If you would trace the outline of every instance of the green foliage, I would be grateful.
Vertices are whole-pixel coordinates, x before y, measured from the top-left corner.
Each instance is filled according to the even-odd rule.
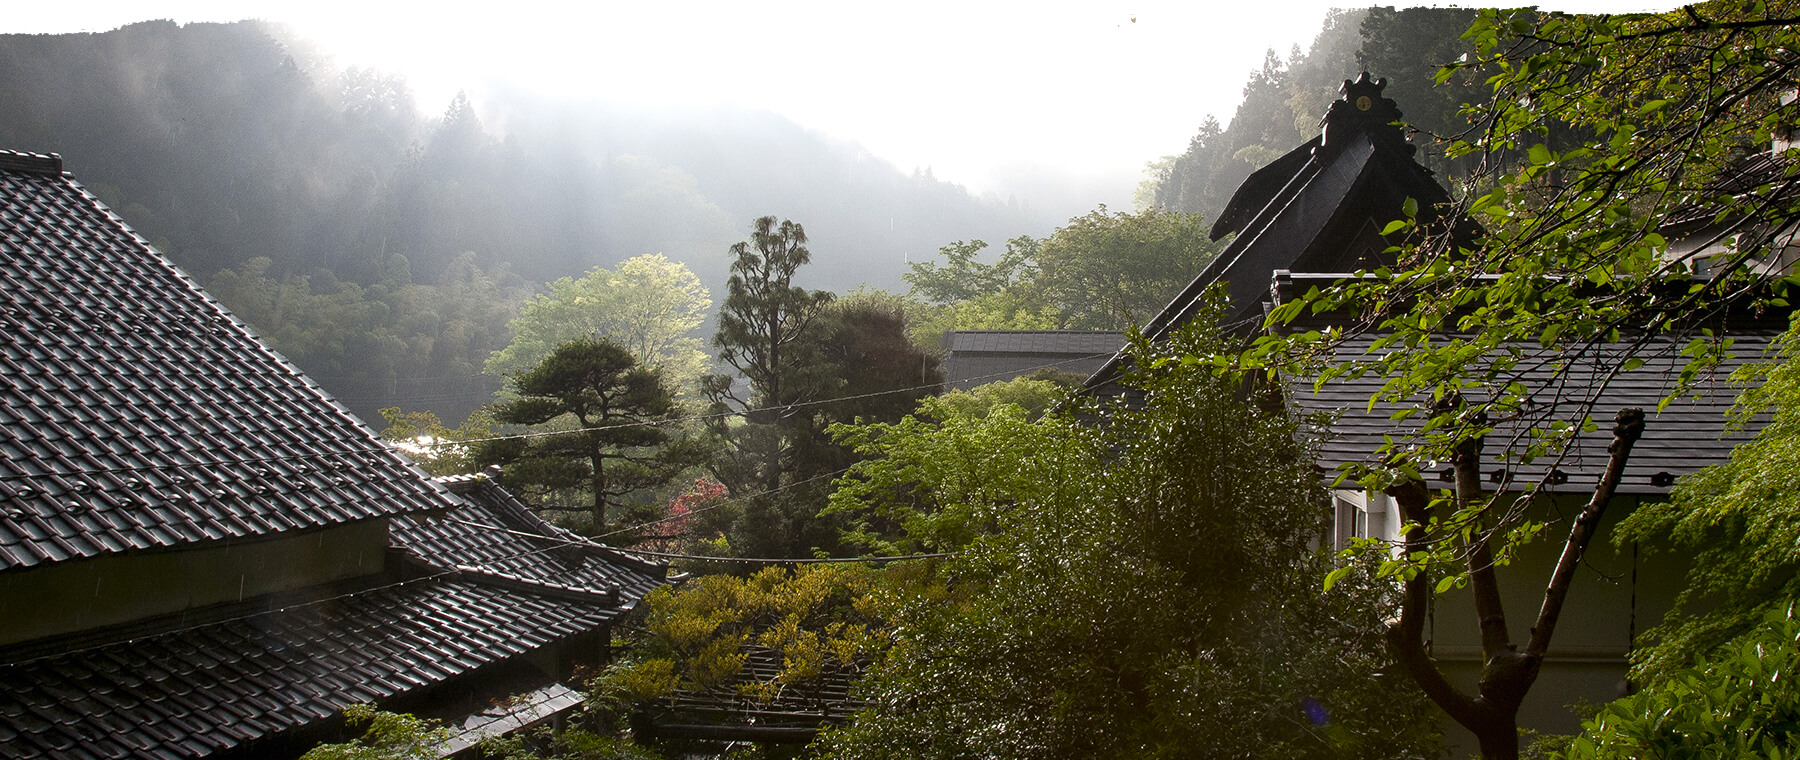
[[[935,349],[940,348],[943,332],[955,330],[1050,330],[1058,328],[1058,317],[1054,310],[1043,304],[1029,288],[1021,287],[1001,292],[977,295],[973,299],[944,306],[920,305],[911,335],[914,345]]]
[[[347,724],[352,727],[367,725],[365,733],[359,738],[346,743],[318,745],[303,755],[301,760],[434,760],[439,757],[439,748],[454,735],[453,731],[432,721],[420,719],[408,714],[383,711],[370,704],[352,704],[344,708]]]
[[[1563,760],[1761,758],[1773,760],[1800,757],[1800,645],[1800,621],[1796,620],[1793,600],[1770,610],[1760,623],[1689,667],[1671,670],[1640,692],[1609,704],[1583,725],[1583,732],[1553,757]]]
[[[580,278],[564,277],[549,284],[549,292],[526,302],[510,326],[515,335],[509,344],[486,360],[485,371],[502,376],[535,366],[555,347],[579,337],[603,337],[617,343],[646,365],[662,369],[666,381],[680,396],[695,392],[709,361],[693,331],[699,327],[712,303],[709,293],[687,266],[658,254],[646,254],[622,261],[615,269],[594,268]]]
[[[1070,387],[1081,384],[1085,377],[1070,373],[1057,373],[1053,370],[1041,370],[1032,374],[1005,381],[987,383],[968,390],[957,390],[920,402],[920,414],[942,420],[954,418],[978,418],[986,416],[1002,405],[1014,406],[1022,410],[1028,420],[1035,420],[1050,410],[1052,406],[1069,398]]]
[[[1039,272],[1032,284],[1041,291],[1043,302],[1059,313],[1058,326],[1066,329],[1121,330],[1152,317],[1216,255],[1220,247],[1209,240],[1205,222],[1196,215],[1154,210],[1108,214],[1103,206],[1085,216],[1075,218],[1044,241],[1036,253]]]
[[[1674,548],[1692,557],[1692,568],[1679,600],[1680,608],[1648,635],[1655,645],[1634,652],[1639,678],[1658,678],[1757,625],[1770,609],[1800,596],[1800,357],[1795,356],[1796,334],[1791,332],[1782,340],[1782,361],[1746,371],[1736,379],[1749,384],[1737,408],[1741,423],[1762,425],[1755,439],[1734,449],[1730,460],[1680,479],[1669,501],[1644,503],[1619,526],[1615,541]]]
[[[938,305],[949,305],[999,293],[1034,279],[1037,272],[1037,253],[1042,242],[1025,235],[1007,241],[1006,248],[995,263],[990,265],[980,263],[976,257],[988,245],[982,240],[958,241],[941,247],[938,253],[946,259],[943,264],[931,261],[909,263],[910,272],[902,277],[910,285],[910,296]]]
[[[915,313],[912,330],[913,343],[928,349],[938,349],[942,333],[949,330],[1056,329],[1058,315],[1045,303],[1033,282],[1038,274],[1037,255],[1042,241],[1024,235],[1011,239],[994,264],[983,264],[975,257],[988,245],[981,240],[957,241],[938,249],[945,262],[914,262],[909,265],[911,271],[903,276],[910,286],[908,297]]]
[[[579,338],[556,347],[534,367],[510,378],[516,398],[493,407],[496,422],[540,427],[541,436],[484,441],[476,456],[482,462],[502,464],[508,484],[543,489],[586,487],[591,494],[593,529],[606,528],[608,507],[631,493],[667,483],[698,460],[700,451],[672,427],[680,412],[658,369],[642,366],[628,350],[606,339]],[[563,427],[542,428],[560,422]]]
[[[942,331],[985,329],[1050,329],[1117,330],[1147,318],[1169,301],[1220,249],[1208,239],[1206,227],[1197,216],[1154,210],[1109,214],[1103,206],[1085,216],[1074,218],[1047,239],[1014,238],[993,265],[981,264],[975,257],[987,245],[981,241],[957,242],[939,249],[945,262],[915,262],[906,278],[912,287],[910,296],[934,305],[920,321],[913,338],[919,345],[935,346]]]
[[[1092,451],[1074,444],[1061,422],[1038,423],[1027,409],[1007,399],[1021,396],[1030,404],[1052,392],[1042,381],[1016,380],[923,400],[919,413],[897,422],[834,426],[832,433],[866,459],[855,464],[831,496],[830,512],[849,519],[847,541],[879,554],[895,555],[956,550],[987,534],[1000,531],[1027,494],[1048,500],[1058,488],[1074,489],[1057,497],[1075,499],[1081,497],[1080,484],[1067,475],[1100,466]]]
[[[727,374],[708,377],[706,391],[718,415],[710,424],[725,453],[711,464],[715,475],[737,498],[747,498],[738,523],[730,528],[732,546],[750,556],[802,557],[837,546],[837,527],[819,517],[831,477],[855,459],[848,449],[835,445],[825,431],[829,423],[863,418],[892,422],[911,410],[918,399],[933,393],[942,379],[935,356],[919,350],[910,340],[908,307],[898,296],[864,289],[835,302],[830,293],[806,291],[791,284],[796,270],[811,260],[802,226],[766,216],[755,223],[751,241],[734,246],[733,277],[714,343],[724,361],[746,381],[741,388]]]
[[[679,588],[661,587],[646,598],[645,637],[634,645],[633,658],[608,669],[602,686],[641,703],[669,698],[676,690],[719,691],[769,701],[785,689],[819,682],[822,678],[854,670],[886,647],[880,587],[885,583],[882,572],[858,565],[813,564],[792,568],[768,567],[746,578],[727,575],[704,575]],[[767,678],[743,670],[748,646],[771,650],[783,665]]]
[[[1318,588],[1332,558],[1311,548],[1324,517],[1322,496],[1289,419],[1240,400],[1244,377],[1172,357],[1222,351],[1220,339],[1190,328],[1165,349],[1137,345],[1137,366],[1159,368],[1131,378],[1145,393],[1144,409],[1114,408],[1103,428],[1085,427],[1060,416],[1029,422],[1017,407],[1000,405],[978,418],[939,408],[942,418],[840,431],[872,457],[840,486],[839,508],[908,525],[903,545],[956,550],[940,571],[944,583],[917,595],[896,595],[896,641],[864,687],[872,709],[823,739],[826,755],[834,758],[1227,756],[1234,757],[1424,757],[1436,747],[1421,698],[1407,682],[1368,674],[1393,671],[1378,631],[1392,590],[1360,568],[1322,595]]]
[[[470,253],[453,259],[434,285],[414,283],[405,257],[391,256],[390,276],[368,287],[339,279],[323,269],[313,275],[273,275],[271,259],[255,257],[236,269],[221,269],[210,281],[208,289],[278,349],[355,410],[371,416],[380,405],[425,403],[455,419],[467,414],[491,395],[495,383],[481,374],[482,361],[509,339],[508,316],[527,292],[502,268],[483,271]]]
[[[398,407],[384,407],[379,412],[388,425],[381,433],[382,439],[401,451],[422,469],[434,476],[473,474],[480,468],[473,447],[459,442],[492,437],[495,420],[490,409],[477,409],[464,423],[453,429],[446,426],[435,413],[428,411],[403,411]]]

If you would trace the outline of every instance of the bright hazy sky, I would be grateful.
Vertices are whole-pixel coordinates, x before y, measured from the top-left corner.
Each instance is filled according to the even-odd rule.
[[[545,91],[649,104],[736,104],[772,109],[807,127],[859,143],[905,170],[922,167],[976,191],[1018,189],[1035,178],[1082,181],[1114,207],[1125,207],[1146,162],[1181,151],[1208,113],[1228,121],[1248,75],[1271,47],[1284,56],[1293,45],[1307,46],[1321,26],[1331,0],[1156,0],[1152,2],[856,2],[694,1],[435,3],[425,7],[373,1],[257,2],[202,0],[111,2],[60,1],[12,4],[0,18],[0,32],[102,31],[138,20],[223,21],[252,17],[287,23],[334,54],[340,64],[369,66],[405,74],[427,113],[440,112],[459,88],[477,99],[492,82],[520,84]],[[1545,8],[1588,12],[1673,8],[1667,0],[1533,0]]]

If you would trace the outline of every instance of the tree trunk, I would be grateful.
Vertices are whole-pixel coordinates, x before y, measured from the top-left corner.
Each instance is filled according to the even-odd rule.
[[[1395,657],[1433,702],[1477,737],[1483,760],[1518,760],[1517,711],[1538,675],[1576,569],[1619,482],[1632,449],[1644,426],[1642,409],[1623,409],[1617,415],[1608,464],[1589,502],[1573,524],[1558,563],[1545,590],[1544,601],[1525,652],[1519,652],[1507,632],[1489,541],[1507,526],[1498,523],[1477,533],[1467,548],[1471,582],[1481,635],[1483,662],[1476,696],[1467,695],[1448,682],[1426,649],[1423,633],[1432,583],[1423,568],[1405,581],[1398,619],[1390,625],[1387,636]],[[1387,490],[1400,507],[1407,525],[1401,544],[1406,554],[1426,550],[1430,539],[1424,528],[1432,517],[1429,490],[1419,481],[1406,481]],[[1457,504],[1468,505],[1480,497],[1479,440],[1460,445],[1454,459]]]
[[[1495,712],[1493,720],[1485,723],[1480,730],[1472,729],[1476,734],[1479,748],[1483,760],[1517,760],[1519,756],[1519,740],[1516,719],[1517,705],[1512,710],[1504,715]]]
[[[605,456],[594,454],[591,459],[593,473],[592,480],[593,497],[592,512],[595,531],[602,531],[606,525],[606,508],[605,493],[607,482],[603,468]]]

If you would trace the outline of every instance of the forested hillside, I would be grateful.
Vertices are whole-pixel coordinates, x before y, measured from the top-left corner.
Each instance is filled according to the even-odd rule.
[[[925,173],[907,174],[856,147],[811,133],[776,115],[742,109],[639,114],[592,102],[554,101],[503,91],[478,104],[460,96],[440,113],[421,112],[403,80],[374,71],[336,68],[280,28],[258,22],[180,25],[160,20],[95,34],[0,36],[0,147],[62,154],[72,172],[131,224],[271,337],[282,350],[368,418],[387,404],[427,407],[456,420],[489,397],[499,381],[479,375],[482,363],[508,340],[506,322],[536,285],[650,252],[685,263],[714,290],[724,282],[728,247],[758,215],[779,214],[805,221],[817,253],[809,284],[841,291],[864,283],[897,288],[908,257],[920,258],[953,239],[1045,233],[1058,221],[972,195]]]
[[[1364,70],[1389,81],[1385,95],[1396,100],[1409,124],[1424,133],[1412,141],[1421,147],[1420,161],[1447,178],[1458,173],[1455,165],[1445,159],[1432,136],[1452,135],[1463,129],[1459,108],[1466,99],[1480,100],[1481,91],[1466,89],[1472,82],[1458,80],[1444,87],[1433,87],[1436,68],[1474,49],[1460,38],[1476,11],[1452,8],[1373,8],[1335,11],[1326,18],[1321,33],[1305,53],[1296,47],[1285,60],[1270,50],[1260,70],[1252,73],[1244,89],[1244,99],[1226,126],[1209,117],[1182,154],[1167,158],[1153,169],[1145,198],[1160,208],[1199,214],[1210,224],[1238,186],[1254,170],[1318,134],[1318,124],[1329,102],[1336,98],[1344,80]]]

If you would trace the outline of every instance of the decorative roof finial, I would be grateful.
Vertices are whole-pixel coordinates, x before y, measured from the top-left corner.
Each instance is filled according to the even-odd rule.
[[[1401,119],[1401,113],[1394,101],[1383,96],[1382,92],[1388,81],[1384,78],[1374,79],[1366,70],[1356,80],[1345,80],[1340,91],[1342,96],[1332,103],[1322,121],[1322,146],[1333,147],[1354,132],[1369,132],[1376,136],[1404,139],[1404,135],[1392,125]]]

